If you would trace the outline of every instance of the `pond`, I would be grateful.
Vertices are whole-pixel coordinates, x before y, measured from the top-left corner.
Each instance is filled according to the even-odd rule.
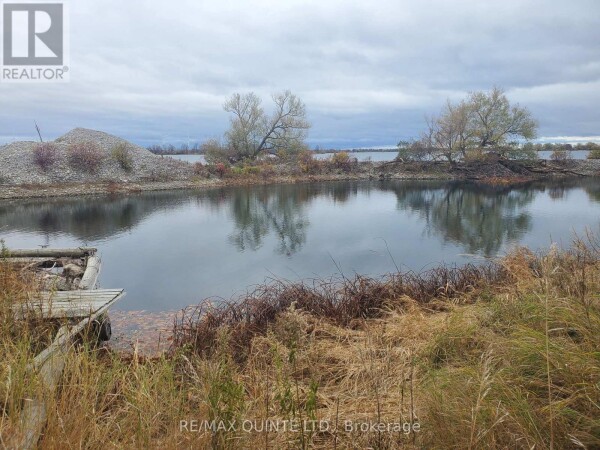
[[[347,276],[357,273],[378,276],[397,269],[421,271],[439,264],[462,264],[505,253],[514,245],[523,244],[535,249],[546,247],[552,242],[568,245],[574,232],[583,233],[587,227],[596,230],[600,216],[600,180],[589,179],[557,182],[536,182],[515,188],[483,186],[460,182],[390,181],[320,183],[208,189],[200,191],[151,192],[128,196],[65,198],[0,202],[0,237],[12,248],[60,247],[86,245],[98,247],[103,260],[101,286],[125,288],[129,294],[118,307],[124,310],[162,311],[179,309],[208,297],[229,298],[269,278],[300,279],[333,276],[342,272]]]

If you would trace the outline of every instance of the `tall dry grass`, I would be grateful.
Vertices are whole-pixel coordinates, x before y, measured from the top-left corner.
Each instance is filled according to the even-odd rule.
[[[554,248],[542,255],[520,249],[510,254],[492,269],[442,270],[433,275],[394,275],[382,280],[354,279],[314,286],[279,283],[255,292],[241,307],[225,306],[203,315],[186,315],[176,328],[181,334],[170,354],[149,360],[136,355],[117,355],[105,349],[78,348],[70,352],[58,394],[49,400],[51,414],[39,447],[48,448],[337,448],[597,448],[600,444],[600,304],[600,253],[596,239],[577,240],[568,252]],[[247,432],[240,427],[245,418],[257,426],[266,421],[325,421],[328,427]],[[0,427],[2,438],[19,430],[14,413],[26,392],[9,392]],[[202,432],[189,430],[189,423],[193,420],[237,421],[237,428]],[[9,373],[3,372],[3,384],[19,376],[17,360],[29,357],[26,350],[14,348]],[[362,423],[401,423],[406,429],[360,429]],[[194,327],[208,339],[209,345],[191,334]]]

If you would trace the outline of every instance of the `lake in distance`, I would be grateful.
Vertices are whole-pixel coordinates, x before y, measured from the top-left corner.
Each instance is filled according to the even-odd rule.
[[[597,231],[600,217],[600,179],[582,179],[570,181],[535,182],[516,188],[484,186],[463,182],[401,181],[342,182],[222,188],[187,191],[149,192],[126,196],[86,197],[0,201],[0,236],[9,248],[93,246],[98,248],[103,261],[100,285],[104,288],[125,288],[128,296],[118,305],[118,309],[156,311],[176,310],[210,297],[229,299],[270,278],[294,280],[355,274],[379,276],[399,269],[421,271],[442,264],[480,263],[485,258],[503,254],[516,245],[526,245],[533,249],[547,248],[553,241],[568,247],[575,232],[581,234],[588,228]]]
[[[360,161],[384,162],[393,160],[397,157],[398,153],[397,151],[385,151],[373,152],[367,151],[365,152],[349,152],[350,156]],[[185,154],[181,155],[166,155],[163,157],[169,157],[192,163],[199,162],[205,164],[206,162],[204,155],[192,154]],[[570,152],[570,158],[581,160],[586,159],[589,152],[586,150],[575,150]],[[550,159],[551,151],[540,151],[536,153],[539,159]],[[334,154],[330,153],[318,153],[314,155],[316,159],[325,159],[329,158]]]

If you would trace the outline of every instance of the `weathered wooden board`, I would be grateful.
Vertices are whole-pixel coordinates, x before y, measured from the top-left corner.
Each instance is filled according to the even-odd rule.
[[[43,318],[80,318],[88,316],[105,307],[106,304],[111,305],[124,296],[124,289],[108,289],[104,290],[74,291],[43,292],[25,303],[18,305],[14,305],[13,310],[18,318],[32,315],[38,315]]]
[[[59,261],[59,258],[53,257],[11,257],[6,260],[11,263],[16,265],[21,264],[41,264],[55,261]]]
[[[113,304],[125,296],[124,289],[95,290],[101,266],[100,258],[96,256],[97,248],[87,247],[66,249],[46,249],[10,250],[6,260],[11,263],[32,266],[62,258],[86,258],[86,267],[79,285],[79,290],[36,293],[25,303],[13,306],[13,312],[17,318],[37,316],[43,319],[68,319],[60,329],[51,345],[36,356],[26,369],[38,371],[42,382],[48,391],[55,391],[65,363],[64,355],[68,352],[75,337],[94,321],[99,320]],[[47,407],[43,395],[29,400],[24,407],[21,417],[25,434],[17,438],[16,448],[35,448],[47,417]],[[57,266],[62,265],[63,261],[55,261]]]
[[[47,348],[39,354],[37,355],[32,364],[36,368],[40,366],[56,351],[65,347],[73,337],[83,330],[90,322],[96,319],[106,312],[111,306],[125,296],[124,290],[110,290],[114,292],[118,291],[120,293],[113,297],[112,300],[107,301],[98,309],[73,326],[69,328],[69,332],[58,338]],[[96,291],[85,292],[91,294]],[[78,292],[76,291],[69,291],[69,293]]]
[[[11,447],[23,449],[32,449],[36,447],[47,418],[47,406],[44,400],[42,391],[41,396],[30,399],[25,403],[21,416],[21,421],[24,433]],[[40,380],[44,388],[48,391],[53,392],[56,388],[62,374],[65,363],[65,356],[66,348],[61,348],[48,358],[43,365],[39,367]],[[59,329],[54,342],[57,342],[69,333],[68,327],[64,326]]]
[[[59,249],[51,248],[29,249],[17,249],[8,251],[8,258],[15,257],[64,257],[77,258],[92,255],[96,253],[97,249],[90,247],[80,247],[78,248],[71,248]]]

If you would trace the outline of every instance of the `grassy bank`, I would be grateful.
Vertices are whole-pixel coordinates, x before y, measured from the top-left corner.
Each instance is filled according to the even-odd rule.
[[[491,266],[441,269],[425,274],[395,274],[376,280],[361,277],[303,284],[277,283],[262,287],[239,304],[218,307],[205,304],[180,316],[176,324],[176,339],[171,353],[155,359],[118,355],[104,349],[77,348],[70,352],[58,396],[49,399],[50,418],[40,444],[45,448],[85,447],[242,448],[594,448],[600,445],[600,249],[597,238],[578,239],[569,251],[553,249],[539,256],[521,248]],[[23,367],[34,354],[33,333],[15,326],[7,307],[35,288],[25,276],[0,263],[2,370],[3,413],[0,424],[3,445],[22,431],[18,416],[25,400],[44,388],[34,375],[27,375]],[[201,430],[203,420],[225,421],[215,432]]]

